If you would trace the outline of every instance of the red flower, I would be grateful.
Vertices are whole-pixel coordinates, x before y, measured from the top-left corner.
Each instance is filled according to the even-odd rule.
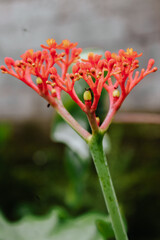
[[[63,40],[61,44],[58,45],[54,39],[48,39],[47,42],[48,46],[41,45],[44,50],[35,52],[31,49],[27,50],[24,54],[21,55],[21,60],[14,61],[12,58],[5,58],[5,62],[8,67],[1,66],[2,73],[7,73],[21,80],[35,90],[39,94],[54,105],[57,105],[57,100],[61,100],[61,90],[67,92],[70,96],[88,116],[95,113],[101,94],[103,88],[108,92],[110,103],[109,111],[115,112],[120,106],[126,97],[133,88],[136,85],[147,75],[158,70],[154,66],[154,59],[150,59],[146,70],[136,71],[133,76],[133,71],[139,67],[139,62],[137,58],[143,54],[139,54],[131,48],[125,51],[121,49],[118,54],[107,51],[105,53],[105,57],[103,60],[101,55],[90,53],[88,54],[88,58],[79,60],[82,49],[80,48],[76,48],[77,43],[72,43],[68,40]],[[88,85],[89,89],[85,95],[84,102],[78,97],[74,88],[76,83],[79,79],[83,79]],[[72,68],[72,73],[68,74],[68,67],[75,63]],[[32,79],[32,75],[37,77],[36,84]],[[56,65],[61,69],[61,73],[57,72]],[[102,127],[107,125],[102,123]],[[58,50],[62,50],[60,54]]]
[[[72,43],[68,40],[66,39],[64,40],[63,40],[61,44],[59,44],[57,48],[60,49],[67,50],[65,49],[70,49],[76,47],[78,43]]]
[[[56,39],[47,39],[46,41],[48,45],[49,46],[46,46],[42,44],[41,47],[49,50],[53,48],[56,49],[58,45],[57,44],[55,40]]]
[[[56,97],[60,98],[60,94],[61,90],[67,91],[72,88],[70,83],[68,83],[68,77],[67,72],[69,67],[72,63],[77,61],[82,50],[81,48],[74,48],[78,43],[72,43],[68,40],[63,40],[59,46],[53,39],[48,39],[47,42],[48,46],[40,45],[45,49],[41,51],[34,52],[33,49],[28,49],[25,53],[21,55],[21,59],[15,61],[11,58],[5,58],[5,62],[8,67],[1,66],[2,73],[7,73],[19,79],[25,83],[33,89],[39,94],[47,99],[47,100],[51,98],[53,102]],[[61,69],[62,73],[60,77],[56,70],[55,65],[58,65]],[[65,52],[57,53],[56,49],[66,50]],[[32,79],[32,75],[37,77],[36,84]]]

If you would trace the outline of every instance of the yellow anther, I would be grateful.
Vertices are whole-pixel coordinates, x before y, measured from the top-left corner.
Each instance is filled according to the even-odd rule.
[[[132,55],[133,53],[133,48],[127,48],[126,52],[128,55]]]
[[[102,72],[100,72],[99,71],[98,76],[101,76],[102,74]]]
[[[9,72],[2,70],[1,69],[1,73],[5,74]]]
[[[64,47],[68,47],[70,45],[70,41],[66,39],[62,41],[62,43]]]
[[[113,92],[113,97],[119,97],[120,95],[120,93],[118,89],[115,89]]]
[[[117,54],[116,53],[112,53],[111,56],[112,58],[116,59],[117,58]]]
[[[84,100],[87,101],[91,101],[92,99],[92,94],[90,90],[86,90],[83,95]]]
[[[25,70],[26,68],[25,64],[24,66],[23,64],[22,69]]]
[[[93,58],[95,54],[92,52],[91,51],[88,55],[88,58]]]
[[[54,42],[55,44],[55,39],[47,39],[46,41],[49,46],[51,46]]]
[[[34,51],[33,49],[29,49],[28,52],[32,55]]]
[[[43,82],[41,78],[39,77],[37,77],[36,82],[38,84],[42,84]]]

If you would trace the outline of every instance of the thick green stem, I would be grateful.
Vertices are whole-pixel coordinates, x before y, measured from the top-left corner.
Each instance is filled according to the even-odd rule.
[[[93,135],[89,142],[90,149],[94,162],[97,172],[102,190],[107,208],[111,218],[112,225],[115,235],[116,240],[128,240],[123,221],[120,212],[119,208],[118,203],[114,189],[110,174],[106,158],[104,153],[102,144],[103,136],[101,133],[96,133],[98,134]]]

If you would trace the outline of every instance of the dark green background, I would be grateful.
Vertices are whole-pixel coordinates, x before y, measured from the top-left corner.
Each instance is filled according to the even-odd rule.
[[[0,190],[1,194],[0,201],[0,208],[4,215],[11,221],[15,221],[30,213],[34,215],[45,215],[55,206],[62,206],[68,211],[71,216],[78,216],[83,213],[93,210],[105,213],[106,210],[95,170],[91,159],[82,163],[76,155],[63,144],[52,142],[49,137],[50,133],[50,129],[49,124],[26,123],[20,125],[1,122],[0,127]],[[127,220],[130,239],[139,240],[158,240],[160,235],[160,189],[159,185],[160,181],[160,125],[114,124],[110,127],[108,132],[110,139],[111,149],[108,158],[112,176],[121,208]]]

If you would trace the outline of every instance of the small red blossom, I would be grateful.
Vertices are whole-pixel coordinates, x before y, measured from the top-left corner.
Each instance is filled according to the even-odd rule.
[[[57,48],[60,49],[67,50],[65,49],[70,49],[76,47],[78,43],[72,43],[68,40],[66,39],[64,40],[63,40],[61,44],[59,44]]]
[[[134,75],[133,73],[139,66],[139,62],[138,58],[143,54],[139,54],[131,48],[129,48],[125,51],[120,49],[118,53],[112,53],[108,51],[105,52],[105,59],[100,55],[90,52],[87,59],[80,59],[80,55],[82,51],[81,47],[76,49],[77,43],[72,43],[68,40],[63,40],[61,44],[58,45],[54,39],[48,39],[47,42],[48,46],[40,45],[44,50],[35,52],[31,49],[27,50],[24,54],[21,55],[21,59],[15,61],[11,58],[5,58],[5,62],[6,66],[2,65],[1,67],[2,73],[7,73],[21,80],[33,89],[40,95],[43,97],[54,106],[57,106],[59,100],[61,102],[61,91],[67,92],[70,96],[88,116],[90,123],[97,128],[101,122],[96,120],[97,119],[95,114],[99,100],[101,95],[102,89],[106,90],[109,96],[110,104],[108,115],[100,127],[105,128],[111,116],[115,113],[131,90],[147,75],[158,70],[154,66],[154,59],[149,60],[147,68],[140,71],[136,71]],[[84,101],[81,101],[75,90],[75,83],[82,78],[87,83],[88,87],[87,92],[84,92]],[[72,73],[68,74],[68,68],[74,63],[72,69]],[[36,82],[32,81],[32,75],[37,77]],[[61,73],[57,70],[57,66],[61,69]]]
[[[46,46],[42,44],[41,47],[49,50],[53,48],[55,48],[56,49],[58,45],[57,44],[55,40],[56,39],[47,39],[46,41],[48,45],[49,46]]]

